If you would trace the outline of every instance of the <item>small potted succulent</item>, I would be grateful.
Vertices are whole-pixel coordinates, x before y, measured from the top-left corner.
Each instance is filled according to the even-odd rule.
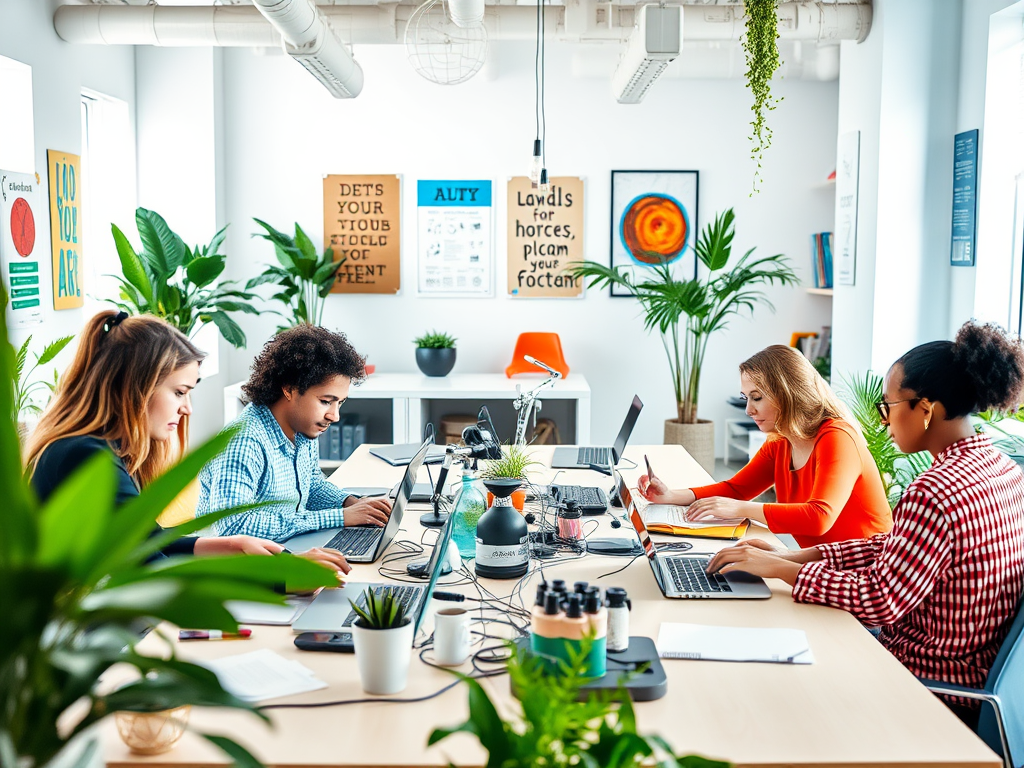
[[[365,692],[380,695],[400,693],[406,686],[414,635],[414,625],[396,596],[395,588],[387,587],[377,593],[372,588],[364,591],[365,605],[350,602],[358,617],[353,624],[353,642],[362,685]]]
[[[455,338],[448,334],[432,331],[413,340],[417,348],[416,351],[416,361],[419,368],[426,376],[437,377],[444,377],[453,369],[456,359]]]
[[[502,479],[519,479],[524,485],[528,481],[527,474],[527,467],[539,464],[522,447],[514,445],[504,445],[502,449],[502,459],[487,460],[480,476],[484,481]],[[520,488],[511,494],[513,505],[518,511],[523,512],[526,494],[526,488]],[[489,508],[493,503],[493,494],[488,490],[487,504]]]

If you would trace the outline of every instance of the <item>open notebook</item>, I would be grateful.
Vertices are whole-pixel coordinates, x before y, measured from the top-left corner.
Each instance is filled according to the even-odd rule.
[[[707,522],[691,522],[686,520],[684,514],[686,507],[671,505],[648,503],[639,493],[634,496],[634,502],[643,519],[648,530],[654,533],[691,537],[719,538],[735,540],[741,538],[746,532],[750,521],[745,518],[720,519]]]

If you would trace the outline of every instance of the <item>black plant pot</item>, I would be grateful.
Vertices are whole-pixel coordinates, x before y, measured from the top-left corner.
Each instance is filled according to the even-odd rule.
[[[453,369],[456,359],[456,348],[416,348],[416,361],[419,368],[426,376],[437,377],[444,377]]]

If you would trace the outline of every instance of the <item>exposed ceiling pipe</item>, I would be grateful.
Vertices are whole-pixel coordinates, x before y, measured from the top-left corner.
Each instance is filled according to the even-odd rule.
[[[64,5],[56,10],[53,23],[59,36],[69,43],[180,46],[273,47],[281,45],[281,35],[251,6],[166,6]],[[780,36],[785,40],[837,43],[841,40],[864,40],[871,26],[871,5],[804,2],[779,4]],[[633,8],[581,0],[578,8],[545,7],[546,21],[553,35],[566,42],[620,42],[628,38],[633,28]],[[348,42],[356,44],[402,43],[405,27],[416,6],[387,4],[379,7],[351,5],[322,6],[317,9]],[[683,44],[692,41],[738,42],[743,30],[742,7],[725,5],[683,5]],[[490,40],[534,40],[537,11],[534,6],[488,5],[484,20]]]

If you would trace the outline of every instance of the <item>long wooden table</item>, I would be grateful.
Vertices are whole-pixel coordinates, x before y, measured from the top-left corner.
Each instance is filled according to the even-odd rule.
[[[661,621],[675,621],[729,626],[799,628],[806,631],[815,661],[808,666],[665,660],[670,686],[664,699],[635,705],[641,732],[663,735],[678,751],[729,760],[740,766],[999,766],[1000,760],[909,673],[853,617],[843,611],[794,603],[787,584],[771,580],[772,599],[758,601],[664,600],[643,558],[615,576],[597,582],[597,577],[626,563],[625,558],[589,557],[545,568],[545,576],[626,587],[632,600],[631,634],[656,637]],[[427,750],[427,737],[434,727],[459,723],[467,716],[466,690],[459,686],[423,704],[376,703],[327,708],[271,711],[272,728],[249,715],[221,710],[194,710],[191,725],[198,730],[233,735],[269,765],[302,768],[326,766],[480,766],[485,755],[473,739],[461,734]],[[182,658],[199,661],[267,647],[308,666],[329,688],[283,700],[291,703],[363,698],[354,657],[297,651],[289,627],[257,627],[246,642],[182,644],[177,651]],[[169,754],[148,758],[131,755],[107,722],[104,727],[108,766],[214,766],[226,762],[218,751],[191,733]],[[677,445],[627,448],[625,462],[642,466],[645,452],[659,475],[676,488],[708,482],[706,472]],[[365,445],[330,478],[342,486],[392,485],[403,472],[369,456]],[[427,695],[452,682],[449,674],[422,664],[414,655],[404,699]],[[506,675],[484,681],[506,716],[516,711]],[[609,478],[590,471],[562,471],[557,481],[609,487]],[[410,509],[401,536],[420,541],[419,513]],[[355,566],[352,577],[361,581],[381,581],[376,565]],[[508,595],[515,581],[484,580],[496,595]],[[713,551],[728,543],[696,539],[694,551]],[[556,471],[546,469],[532,474],[534,482],[543,483]],[[547,466],[552,448],[540,447],[533,452]],[[629,530],[612,531],[603,515],[601,535],[624,535]],[[641,469],[622,469],[626,480],[635,483]],[[747,534],[773,538],[764,528]],[[527,601],[534,590],[530,584],[524,591]]]

